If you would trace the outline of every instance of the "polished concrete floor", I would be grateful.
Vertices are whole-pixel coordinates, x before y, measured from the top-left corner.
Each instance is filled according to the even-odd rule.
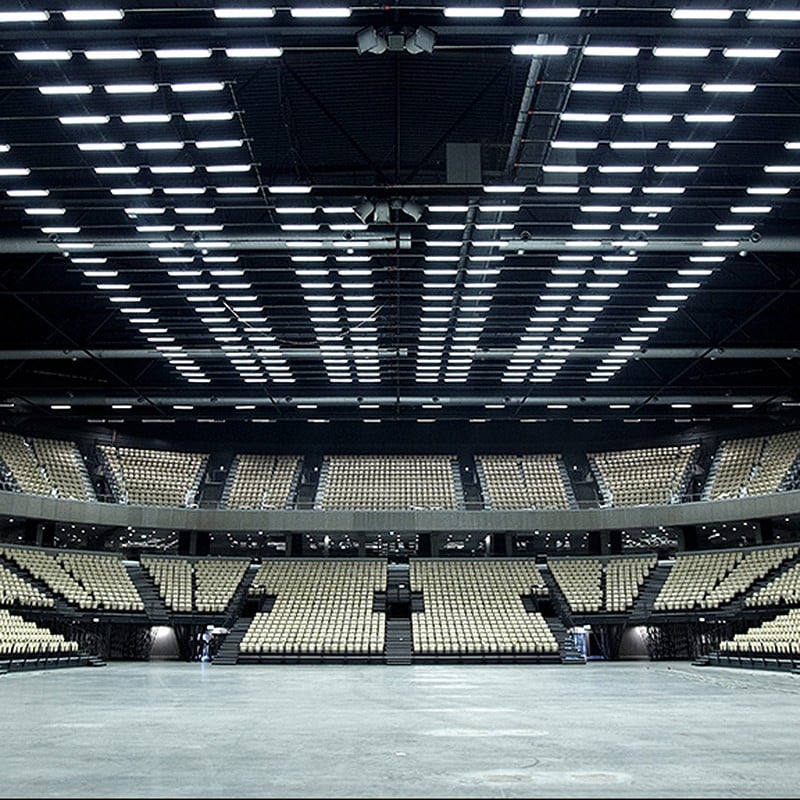
[[[177,797],[350,798],[513,798],[800,797],[800,677],[792,674],[694,666],[686,662],[594,662],[576,666],[472,665],[277,665],[229,666],[182,662],[110,663],[106,666],[14,673],[0,677],[1,797],[172,798]]]

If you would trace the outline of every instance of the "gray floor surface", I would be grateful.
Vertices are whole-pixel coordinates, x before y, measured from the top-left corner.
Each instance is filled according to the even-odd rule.
[[[221,797],[517,798],[800,797],[800,677],[792,674],[693,666],[687,662],[592,662],[581,666],[543,665],[223,665],[153,661],[13,674],[0,677],[2,797],[192,798]]]

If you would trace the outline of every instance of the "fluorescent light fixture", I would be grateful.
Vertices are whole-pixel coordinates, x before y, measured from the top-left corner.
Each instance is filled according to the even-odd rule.
[[[772,210],[772,206],[732,206],[730,209],[731,213],[740,213],[763,214],[768,213]]]
[[[673,119],[671,114],[625,113],[624,113],[622,115],[622,121],[628,123],[668,123]]]
[[[617,213],[621,211],[621,206],[609,205],[597,205],[589,206],[585,205],[580,207],[580,211],[587,213]]]
[[[8,11],[0,12],[0,23],[38,22],[49,20],[49,11],[18,11],[12,12]]]
[[[126,144],[121,142],[86,142],[77,144],[79,150],[87,152],[92,151],[120,151],[125,149]]]
[[[625,186],[589,186],[589,192],[593,194],[628,194],[632,192],[633,187]]]
[[[140,58],[142,54],[140,49],[116,49],[114,50],[90,50],[84,51],[84,55],[87,60],[135,60]]]
[[[7,190],[6,194],[10,197],[45,197],[49,195],[49,190],[43,189],[23,189],[19,190]]]
[[[732,48],[728,47],[723,49],[723,56],[727,58],[777,58],[781,53],[781,49],[763,48]]]
[[[114,21],[121,20],[124,16],[124,12],[120,9],[70,9],[62,12],[65,20],[72,22],[93,21]]]
[[[296,184],[288,184],[286,185],[271,185],[267,187],[270,193],[277,194],[310,194],[312,186],[309,186]]]
[[[549,45],[527,44],[519,44],[517,45],[512,45],[511,50],[513,55],[527,56],[559,56],[566,55],[570,49],[565,45]]]
[[[547,173],[562,174],[582,174],[588,171],[588,166],[558,165],[543,165],[542,168],[543,172]]]
[[[233,58],[275,58],[280,57],[283,53],[283,49],[279,47],[241,47],[237,48],[226,48],[225,52],[228,57]]]
[[[110,84],[103,86],[107,94],[146,94],[158,92],[158,86],[155,84],[142,83],[144,84]]]
[[[80,233],[81,229],[80,227],[70,227],[65,226],[61,227],[45,227],[41,228],[42,232],[46,234],[75,234]],[[113,272],[113,276],[116,276],[117,272]],[[108,275],[104,275],[100,277],[108,277]]]
[[[521,193],[525,191],[527,187],[524,185],[520,186],[516,185],[483,185],[483,191],[489,193]]]
[[[349,7],[336,7],[332,6],[326,7],[297,7],[289,9],[293,18],[312,19],[341,18],[349,18],[352,12]]]
[[[72,52],[68,50],[37,50],[33,51],[18,51],[14,53],[15,57],[20,61],[65,61],[70,60],[72,56]]]
[[[65,116],[59,117],[59,123],[66,125],[91,124],[106,124],[110,121],[110,117],[105,115],[86,115],[82,116]]]
[[[747,187],[746,193],[750,195],[784,195],[789,194],[790,188],[786,187]]]
[[[625,84],[617,83],[580,82],[572,82],[571,87],[572,91],[581,92],[594,92],[617,93],[623,91]]]
[[[699,171],[699,166],[695,165],[680,165],[676,166],[654,166],[654,172],[659,173],[665,173],[692,174]]]
[[[595,57],[636,57],[639,53],[639,47],[629,46],[594,46],[590,45],[583,48],[583,52],[584,56]]]
[[[748,93],[753,92],[756,88],[756,84],[734,83],[704,83],[702,86],[702,92],[719,93]]]
[[[796,165],[767,165],[763,168],[765,173],[784,174],[793,174],[800,173],[800,166]]]
[[[170,88],[177,93],[204,92],[220,91],[225,88],[225,84],[220,81],[206,81],[204,82],[196,82],[176,83],[170,84]]]
[[[506,10],[502,7],[460,6],[450,6],[443,9],[444,16],[448,18],[477,18],[482,19],[503,17]]]
[[[636,174],[640,173],[644,170],[644,166],[628,165],[623,166],[621,165],[602,165],[598,167],[598,172],[608,174]]]
[[[145,142],[137,142],[136,145],[137,149],[142,150],[179,150],[184,147],[184,143],[179,141],[147,141]]]
[[[559,115],[561,120],[567,122],[589,122],[606,123],[610,118],[610,114],[600,113],[581,113],[563,112]]]
[[[686,123],[730,123],[735,119],[735,115],[731,114],[709,113],[707,114],[685,114],[683,118]]]
[[[634,213],[654,214],[663,213],[667,213],[671,212],[672,208],[668,206],[631,206],[631,211]]]
[[[746,18],[751,20],[772,21],[800,21],[800,10],[792,10],[790,9],[778,10],[750,9],[746,11]]]
[[[655,149],[658,145],[658,141],[611,141],[608,146],[612,149],[617,149],[621,150],[626,149],[630,150],[635,149]]]
[[[204,169],[209,173],[242,173],[250,171],[252,165],[248,164],[230,164],[226,165],[207,165]]]
[[[704,58],[710,54],[710,48],[670,47],[657,46],[653,48],[652,52],[655,57],[675,57]]]
[[[241,147],[243,144],[243,140],[239,139],[224,139],[222,140],[199,140],[195,142],[195,146],[199,149],[212,149],[235,148]]]
[[[215,191],[219,194],[256,194],[259,190],[259,186],[227,186],[225,187],[217,187]]]
[[[127,215],[135,217],[142,215],[160,215],[165,213],[166,209],[162,207],[126,207],[124,210]]]
[[[691,89],[691,84],[685,83],[669,83],[638,83],[636,86],[637,91],[642,92],[683,93],[687,92]]]
[[[210,48],[172,48],[170,49],[156,49],[154,53],[157,59],[201,59],[208,58],[213,54]]]
[[[577,186],[561,185],[553,185],[551,186],[537,186],[536,191],[540,193],[577,194],[581,188]]]
[[[524,18],[544,19],[551,18],[557,19],[576,18],[580,16],[581,9],[577,7],[522,7],[519,12],[520,16]]]
[[[171,114],[131,114],[129,115],[121,115],[121,121],[126,124],[148,124],[167,123],[171,121]]]
[[[675,19],[706,20],[729,20],[734,11],[728,9],[678,8],[673,8],[670,15]]]
[[[685,187],[671,186],[656,186],[652,187],[642,187],[642,193],[647,194],[681,194],[685,192]]]
[[[210,112],[188,113],[182,115],[184,119],[188,122],[226,121],[232,120],[234,117],[234,112],[230,111],[222,111],[220,112]]]
[[[716,146],[716,142],[712,141],[700,141],[687,140],[683,141],[668,141],[668,149],[703,149],[707,150],[712,149]]]
[[[244,6],[242,7],[226,7],[214,9],[214,15],[219,19],[261,19],[274,18],[276,11],[274,7],[254,7]]]
[[[597,141],[578,140],[555,140],[551,142],[551,147],[555,149],[595,149],[599,146]]]
[[[190,174],[194,173],[196,168],[193,166],[152,166],[148,169],[154,174]]]
[[[176,226],[174,225],[141,225],[136,227],[137,232],[150,233],[171,232],[175,230]]]
[[[93,91],[93,87],[88,85],[79,85],[56,85],[42,86],[38,87],[38,91],[44,95],[59,95],[82,94],[88,94]]]

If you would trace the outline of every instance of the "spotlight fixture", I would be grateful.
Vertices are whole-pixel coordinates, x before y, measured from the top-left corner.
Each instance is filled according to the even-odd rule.
[[[378,200],[375,204],[375,208],[373,214],[373,221],[376,223],[389,223],[391,220],[391,210],[389,201],[385,200]]]
[[[388,42],[385,36],[379,34],[374,26],[368,26],[358,31],[356,35],[357,39],[357,50],[360,55],[367,53],[380,54],[384,52],[388,49]]]
[[[424,52],[432,54],[437,36],[433,30],[424,26],[419,26],[411,33],[406,37],[405,44],[406,51],[411,54],[418,54]]]
[[[386,224],[397,218],[399,212],[401,212],[416,222],[420,220],[424,212],[424,205],[413,198],[406,199],[394,197],[386,199],[364,198],[353,207],[353,212],[362,223],[372,222],[380,224]]]
[[[356,35],[358,54],[368,53],[381,54],[388,51],[395,52],[400,52],[404,51],[410,54],[429,53],[433,52],[437,34],[431,29],[421,25],[414,29],[406,27],[401,29],[377,28],[373,26],[368,26],[359,30]]]
[[[366,223],[375,210],[375,204],[366,199],[354,206],[353,211],[362,223]]]
[[[401,210],[415,221],[419,221],[423,213],[424,207],[412,200],[405,200],[401,206]]]

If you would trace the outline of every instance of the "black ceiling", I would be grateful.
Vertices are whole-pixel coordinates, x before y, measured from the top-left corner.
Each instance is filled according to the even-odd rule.
[[[799,19],[761,19],[773,4],[684,3],[679,9],[716,11],[713,19],[684,19],[666,3],[527,4],[494,8],[500,16],[464,19],[445,14],[443,5],[368,4],[341,18],[297,18],[283,5],[268,18],[219,17],[234,2],[127,4],[118,20],[67,20],[70,5],[26,3],[0,13],[0,192],[0,390],[4,420],[297,417],[349,419],[613,417],[794,419],[797,385],[798,200],[800,149]],[[239,58],[234,48],[280,48]],[[31,22],[5,16],[11,11],[39,13]],[[514,52],[519,44],[545,48],[532,56]],[[109,51],[131,51],[129,59],[109,58]],[[385,52],[358,52],[372,42]]]

